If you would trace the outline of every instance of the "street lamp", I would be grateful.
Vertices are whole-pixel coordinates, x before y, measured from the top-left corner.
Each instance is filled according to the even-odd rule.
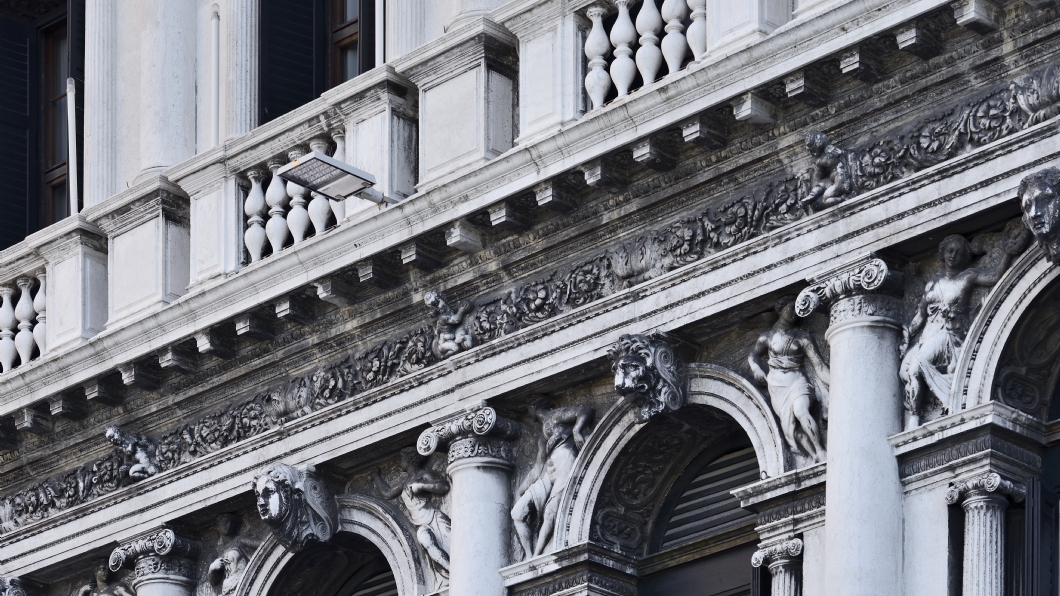
[[[387,196],[372,188],[376,181],[373,175],[351,166],[317,151],[312,151],[286,164],[277,171],[277,176],[298,185],[332,199],[342,201],[350,197],[358,197],[377,203],[398,203],[398,200]]]

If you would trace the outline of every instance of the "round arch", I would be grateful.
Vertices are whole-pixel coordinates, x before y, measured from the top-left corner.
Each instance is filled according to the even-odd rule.
[[[1009,269],[987,298],[972,324],[956,367],[948,406],[951,413],[974,407],[992,400],[993,387],[1002,355],[1006,345],[1034,300],[1060,277],[1060,269],[1045,259],[1040,247],[1035,245],[1021,256]]]
[[[762,393],[747,380],[733,371],[712,364],[696,363],[688,366],[689,388],[689,403],[702,405],[724,412],[741,427],[750,440],[758,460],[760,470],[770,477],[779,476],[790,469],[792,460],[784,443],[776,418]],[[588,541],[594,506],[608,471],[641,426],[634,420],[634,408],[624,400],[619,400],[603,417],[579,454],[568,485],[561,500],[553,544],[559,548]]]
[[[337,532],[346,532],[363,538],[374,545],[382,554],[394,575],[399,596],[414,596],[432,591],[436,579],[425,562],[415,538],[385,504],[373,498],[361,495],[340,495],[336,498],[339,508],[339,526]],[[236,591],[236,596],[267,596],[273,585],[295,553],[289,551],[271,535],[259,548],[251,558]]]

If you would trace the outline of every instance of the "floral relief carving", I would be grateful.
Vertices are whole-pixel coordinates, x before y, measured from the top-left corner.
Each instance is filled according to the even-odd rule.
[[[460,353],[649,280],[802,219],[818,209],[859,195],[1060,114],[1060,68],[1051,66],[986,91],[939,114],[927,117],[856,147],[845,147],[819,132],[807,135],[809,167],[734,194],[669,224],[617,244],[589,258],[556,269],[533,281],[505,289],[501,294],[478,299],[450,301],[440,292],[429,292],[423,297],[433,324],[419,324],[402,335],[367,346],[363,351],[272,387],[158,438],[155,460],[159,473],[363,392],[374,389]],[[0,498],[0,532],[8,532],[121,487],[120,466],[127,465],[119,454],[106,456]],[[150,476],[150,466],[136,468],[136,475]]]

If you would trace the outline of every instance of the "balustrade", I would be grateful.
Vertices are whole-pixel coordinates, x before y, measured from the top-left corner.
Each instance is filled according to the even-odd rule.
[[[45,289],[46,275],[44,271],[37,271],[34,277],[25,276],[17,278],[13,284],[0,285],[0,354],[0,373],[5,373],[19,366],[25,365],[46,351],[46,298]]]

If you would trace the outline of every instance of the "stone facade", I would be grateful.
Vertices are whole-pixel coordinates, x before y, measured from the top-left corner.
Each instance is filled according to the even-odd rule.
[[[1060,586],[1060,411],[1053,407],[1060,376],[1060,12],[1054,2],[971,0],[603,0],[377,0],[377,66],[268,123],[258,125],[259,2],[240,0],[146,8],[126,0],[87,1],[84,210],[0,253],[0,596],[261,596],[284,593],[497,596],[682,594],[799,596],[1056,594]],[[342,198],[283,177],[283,166],[321,154],[368,173],[373,188]]]

